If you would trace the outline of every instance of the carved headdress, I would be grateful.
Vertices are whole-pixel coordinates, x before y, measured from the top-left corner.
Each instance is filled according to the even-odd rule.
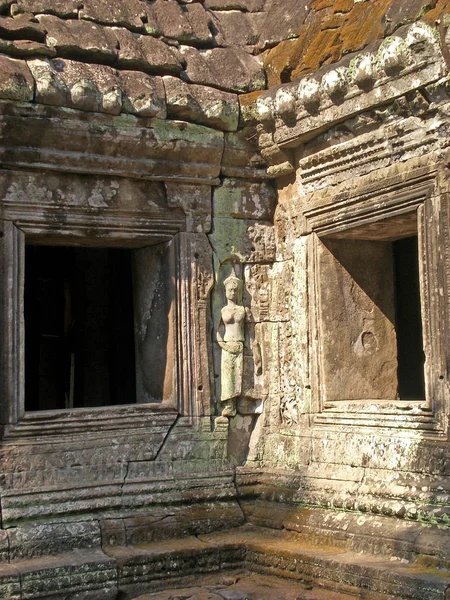
[[[224,287],[226,287],[229,283],[234,282],[237,284],[239,291],[243,290],[242,289],[242,281],[236,274],[234,265],[233,264],[232,269],[230,274],[223,282]]]

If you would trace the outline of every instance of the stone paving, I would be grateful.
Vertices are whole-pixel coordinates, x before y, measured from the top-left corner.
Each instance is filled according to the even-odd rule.
[[[314,586],[308,583],[299,581],[293,581],[255,574],[242,573],[232,574],[214,575],[199,578],[185,587],[172,588],[139,596],[136,600],[276,600],[352,600],[356,597]]]

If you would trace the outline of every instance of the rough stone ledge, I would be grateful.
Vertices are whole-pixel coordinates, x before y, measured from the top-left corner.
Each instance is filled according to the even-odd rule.
[[[273,507],[278,507],[278,503],[289,505],[293,513],[302,509],[326,509],[337,512],[343,511],[366,518],[374,516],[393,518],[393,522],[417,523],[427,526],[437,526],[447,529],[450,519],[450,510],[447,493],[442,497],[443,483],[447,478],[443,476],[436,480],[430,476],[420,484],[427,487],[427,492],[418,497],[416,493],[412,493],[410,489],[414,484],[401,486],[389,481],[380,484],[378,477],[375,477],[376,484],[372,484],[368,468],[364,478],[370,482],[368,486],[363,483],[342,479],[332,480],[327,472],[313,479],[304,474],[295,474],[286,470],[270,470],[263,471],[242,468],[238,470],[237,485],[243,501],[257,497],[265,501],[275,502],[266,519],[255,523],[272,526]],[[448,548],[445,552],[446,560],[450,561]],[[278,518],[274,517],[274,522],[281,523]]]
[[[21,600],[34,598],[53,599],[81,592],[84,600],[113,599],[121,592],[121,598],[129,599],[141,594],[170,587],[188,573],[190,577],[207,573],[218,573],[237,568],[310,582],[319,580],[322,586],[358,594],[364,590],[364,598],[378,600],[383,594],[405,600],[445,600],[450,586],[450,572],[421,568],[415,564],[390,560],[384,557],[366,556],[334,546],[313,544],[303,536],[246,526],[239,529],[197,537],[190,537],[130,547],[105,547],[104,551],[78,552],[18,562],[0,568],[0,592],[7,598]]]
[[[87,113],[48,106],[0,102],[0,155],[3,165],[23,167],[33,169],[137,178],[145,178],[159,180],[169,179],[217,185],[224,144],[224,134],[213,129],[181,121],[167,121],[156,118],[141,118],[128,115],[115,116]],[[45,125],[47,134],[44,139],[40,133]]]

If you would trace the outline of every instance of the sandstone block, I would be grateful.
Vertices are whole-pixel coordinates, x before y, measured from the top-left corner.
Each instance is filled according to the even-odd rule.
[[[53,15],[65,18],[69,17],[73,17],[78,14],[78,10],[83,4],[83,0],[17,0],[17,4],[18,8],[21,12],[37,14],[47,13]]]
[[[0,56],[0,98],[10,100],[22,102],[25,101],[32,101],[34,97],[35,82],[27,65],[26,62],[17,60],[4,56]]]
[[[28,61],[28,65],[36,83],[36,102],[44,104],[59,106],[66,106],[68,101],[68,89],[67,87],[49,61],[45,59],[36,59]]]
[[[9,540],[7,531],[1,529],[0,534],[0,563],[3,562],[8,562],[9,560]],[[1,591],[1,587],[0,585],[0,589]]]
[[[145,11],[143,7],[143,3],[138,0],[127,0],[127,3],[120,0],[84,0],[82,4],[82,9],[80,12],[80,18],[94,21],[105,24],[122,26],[139,31],[143,29],[143,20],[145,17]]]
[[[103,547],[112,546],[126,546],[126,535],[124,523],[124,519],[103,519],[100,521],[102,544]]]
[[[268,222],[260,222],[253,220],[236,219],[225,217],[216,217],[214,231],[209,237],[215,253],[220,262],[230,259],[238,260],[250,263],[273,260],[275,256],[275,243],[272,224]]]
[[[223,39],[224,45],[245,46],[256,44],[259,36],[254,26],[256,23],[255,14],[242,12],[238,10],[232,10],[228,11],[214,11],[215,24]]]
[[[0,39],[0,53],[4,53],[16,57],[35,57],[37,56],[52,57],[56,56],[56,51],[54,48],[50,48],[44,44],[30,40],[8,40]]]
[[[8,564],[0,566],[0,597],[10,600],[19,600],[21,597],[21,586],[19,578],[16,569]]]
[[[155,77],[132,71],[120,71],[119,76],[120,86],[123,93],[123,108],[125,112],[142,116],[164,118],[166,117],[166,113],[165,92],[163,83],[161,78]]]
[[[189,85],[174,77],[165,77],[164,82],[167,98],[168,117],[195,122],[225,131],[236,131],[239,119],[239,107],[236,95],[204,86],[193,84]]]
[[[260,43],[262,47],[266,47],[294,37],[298,36],[301,28],[309,12],[311,0],[307,0],[300,7],[297,0],[272,0],[265,13],[266,15],[265,19],[261,26],[260,35]]]
[[[0,36],[7,39],[26,39],[41,42],[45,40],[45,29],[33,16],[24,14],[14,18],[6,17],[0,17]]]
[[[136,35],[123,28],[115,28],[114,31],[119,43],[119,59],[118,63],[120,67],[130,69],[143,70],[148,72],[166,74],[171,73],[178,74],[181,70],[181,66],[176,49],[170,47],[162,41],[149,36]]]
[[[227,133],[225,137],[225,142],[224,153],[222,163],[222,175],[232,177],[243,177],[247,176],[252,177],[264,178],[266,165],[258,150],[256,142],[256,133],[254,128],[248,127],[235,133]]]
[[[265,0],[205,0],[205,6],[210,9],[225,10],[237,9],[242,11],[255,12],[263,10],[265,2]]]
[[[181,50],[182,56],[187,61],[186,74],[189,82],[217,87],[228,91],[241,92],[247,92],[265,88],[265,75],[260,63],[241,48],[215,48],[210,50],[200,51],[193,48],[184,46]]]
[[[92,68],[84,63],[73,61],[59,59],[52,62],[60,77],[67,87],[69,91],[69,104],[75,108],[95,112],[100,111],[101,103],[101,94],[93,79],[92,72],[97,70],[97,67]]]
[[[65,59],[56,59],[52,61],[35,59],[28,63],[36,82],[36,101],[43,104],[67,106],[81,110],[119,114],[122,106],[122,93],[116,71],[110,67],[102,65],[93,65]]]
[[[275,191],[270,183],[249,182],[244,180],[225,178],[222,185],[214,190],[213,201],[213,208],[215,216],[225,216],[240,219],[269,220],[272,218],[276,199]]]
[[[167,195],[167,200],[169,207],[181,207],[186,215],[186,228],[188,232],[209,232],[211,228],[211,187],[176,183],[167,181],[165,184]]]
[[[43,15],[38,17],[40,22],[47,29],[47,45],[54,47],[60,56],[76,59],[78,58],[100,62],[114,62],[118,55],[117,47],[118,43],[116,37],[110,29],[85,21],[69,20],[65,21],[53,16]]]
[[[181,41],[192,41],[194,38],[194,33],[186,13],[180,5],[173,0],[157,0],[153,4],[146,7],[149,24],[146,28],[148,33],[160,33],[166,37],[175,39]]]
[[[319,246],[319,271],[321,279],[320,294],[320,319],[323,335],[321,342],[324,396],[328,400],[375,398],[394,399],[397,395],[397,355],[396,334],[394,326],[393,268],[392,247],[375,242],[365,241],[333,240]]]
[[[69,523],[45,523],[29,524],[11,528],[8,532],[11,560],[27,558],[33,558],[37,556],[57,554],[61,552],[67,552],[77,549],[98,548],[101,544],[100,528],[97,521],[73,522]]]
[[[201,3],[194,3],[186,5],[186,17],[192,29],[193,37],[192,41],[198,43],[205,44],[213,40],[213,36],[211,30],[211,18],[208,12],[206,11]]]

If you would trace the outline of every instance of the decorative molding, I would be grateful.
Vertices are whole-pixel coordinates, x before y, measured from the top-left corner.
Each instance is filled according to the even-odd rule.
[[[267,171],[269,177],[276,178],[295,173],[296,167],[295,149],[340,124],[377,108],[398,102],[397,113],[402,113],[401,104],[406,102],[405,96],[410,97],[411,93],[444,83],[447,70],[436,31],[423,23],[415,23],[404,30],[401,36],[391,36],[382,41],[376,52],[359,54],[349,62],[345,60],[318,76],[308,76],[295,83],[290,83],[268,90],[256,102],[260,151],[269,165]],[[318,179],[325,179],[335,170],[336,175],[345,176],[347,164],[345,155],[332,157],[310,169],[306,160],[307,179],[311,185]],[[383,148],[387,159],[398,150],[372,132],[365,148],[361,146],[360,161],[370,162],[377,158],[382,158]],[[427,132],[425,143],[430,146],[432,136]],[[417,141],[416,152],[424,152]],[[425,90],[421,102],[427,104]],[[413,150],[412,146],[405,149],[411,154]]]
[[[366,110],[371,107],[387,102],[440,79],[445,73],[445,65],[436,35],[433,29],[423,23],[416,23],[409,28],[404,38],[397,36],[388,37],[381,44],[377,52],[372,54],[363,53],[352,60],[348,67],[339,66],[325,73],[320,80],[305,78],[296,84],[286,84],[275,90],[270,90],[257,101],[258,118],[266,127],[275,124],[274,142],[282,147],[298,146],[304,137],[318,132],[324,127],[328,128],[334,123]]]
[[[172,423],[176,412],[189,418],[210,414],[209,358],[210,348],[208,299],[213,280],[212,271],[212,252],[205,234],[185,234],[179,231],[185,226],[178,209],[165,209],[147,199],[148,208],[134,205],[133,186],[126,188],[128,194],[118,193],[111,205],[90,207],[86,197],[68,184],[59,200],[58,209],[67,216],[60,222],[53,212],[56,201],[54,197],[41,203],[39,197],[28,196],[20,189],[20,176],[13,195],[3,194],[0,200],[0,214],[3,218],[2,255],[1,325],[7,343],[2,345],[1,358],[2,369],[7,375],[1,378],[1,408],[2,423],[8,427],[6,433],[17,437],[78,434],[103,428],[120,430],[128,428],[128,418],[138,418],[152,430],[162,417]],[[35,243],[47,243],[120,246],[126,245],[141,248],[174,238],[170,260],[176,292],[170,316],[174,345],[168,359],[174,361],[174,401],[167,399],[166,406],[138,406],[98,408],[92,411],[46,411],[42,414],[24,413],[23,261],[25,238]],[[27,182],[34,181],[32,174],[23,176]],[[113,182],[114,189],[120,191],[120,185]],[[40,191],[51,197],[48,188]],[[101,195],[95,195],[100,204]],[[155,200],[158,188],[154,188]],[[156,411],[154,420],[150,415]],[[197,341],[190,340],[193,334]]]
[[[311,322],[313,393],[312,424],[318,427],[336,427],[340,430],[363,426],[375,430],[390,428],[420,432],[427,436],[446,436],[448,422],[449,398],[446,340],[450,334],[445,327],[448,322],[448,300],[438,290],[448,288],[448,274],[443,271],[442,253],[448,236],[447,194],[440,193],[438,172],[435,164],[427,168],[412,170],[407,177],[388,179],[358,191],[357,196],[347,192],[343,197],[327,198],[329,203],[305,210],[304,215],[308,231],[315,234],[312,249],[315,276],[310,279],[309,287],[311,314]],[[318,311],[319,301],[320,272],[317,255],[320,238],[369,239],[393,240],[397,238],[384,223],[392,220],[406,226],[410,236],[409,215],[413,215],[419,238],[419,260],[424,348],[426,357],[425,365],[426,399],[421,401],[410,401],[363,399],[354,402],[342,400],[323,401],[322,397],[321,378],[321,336]]]

